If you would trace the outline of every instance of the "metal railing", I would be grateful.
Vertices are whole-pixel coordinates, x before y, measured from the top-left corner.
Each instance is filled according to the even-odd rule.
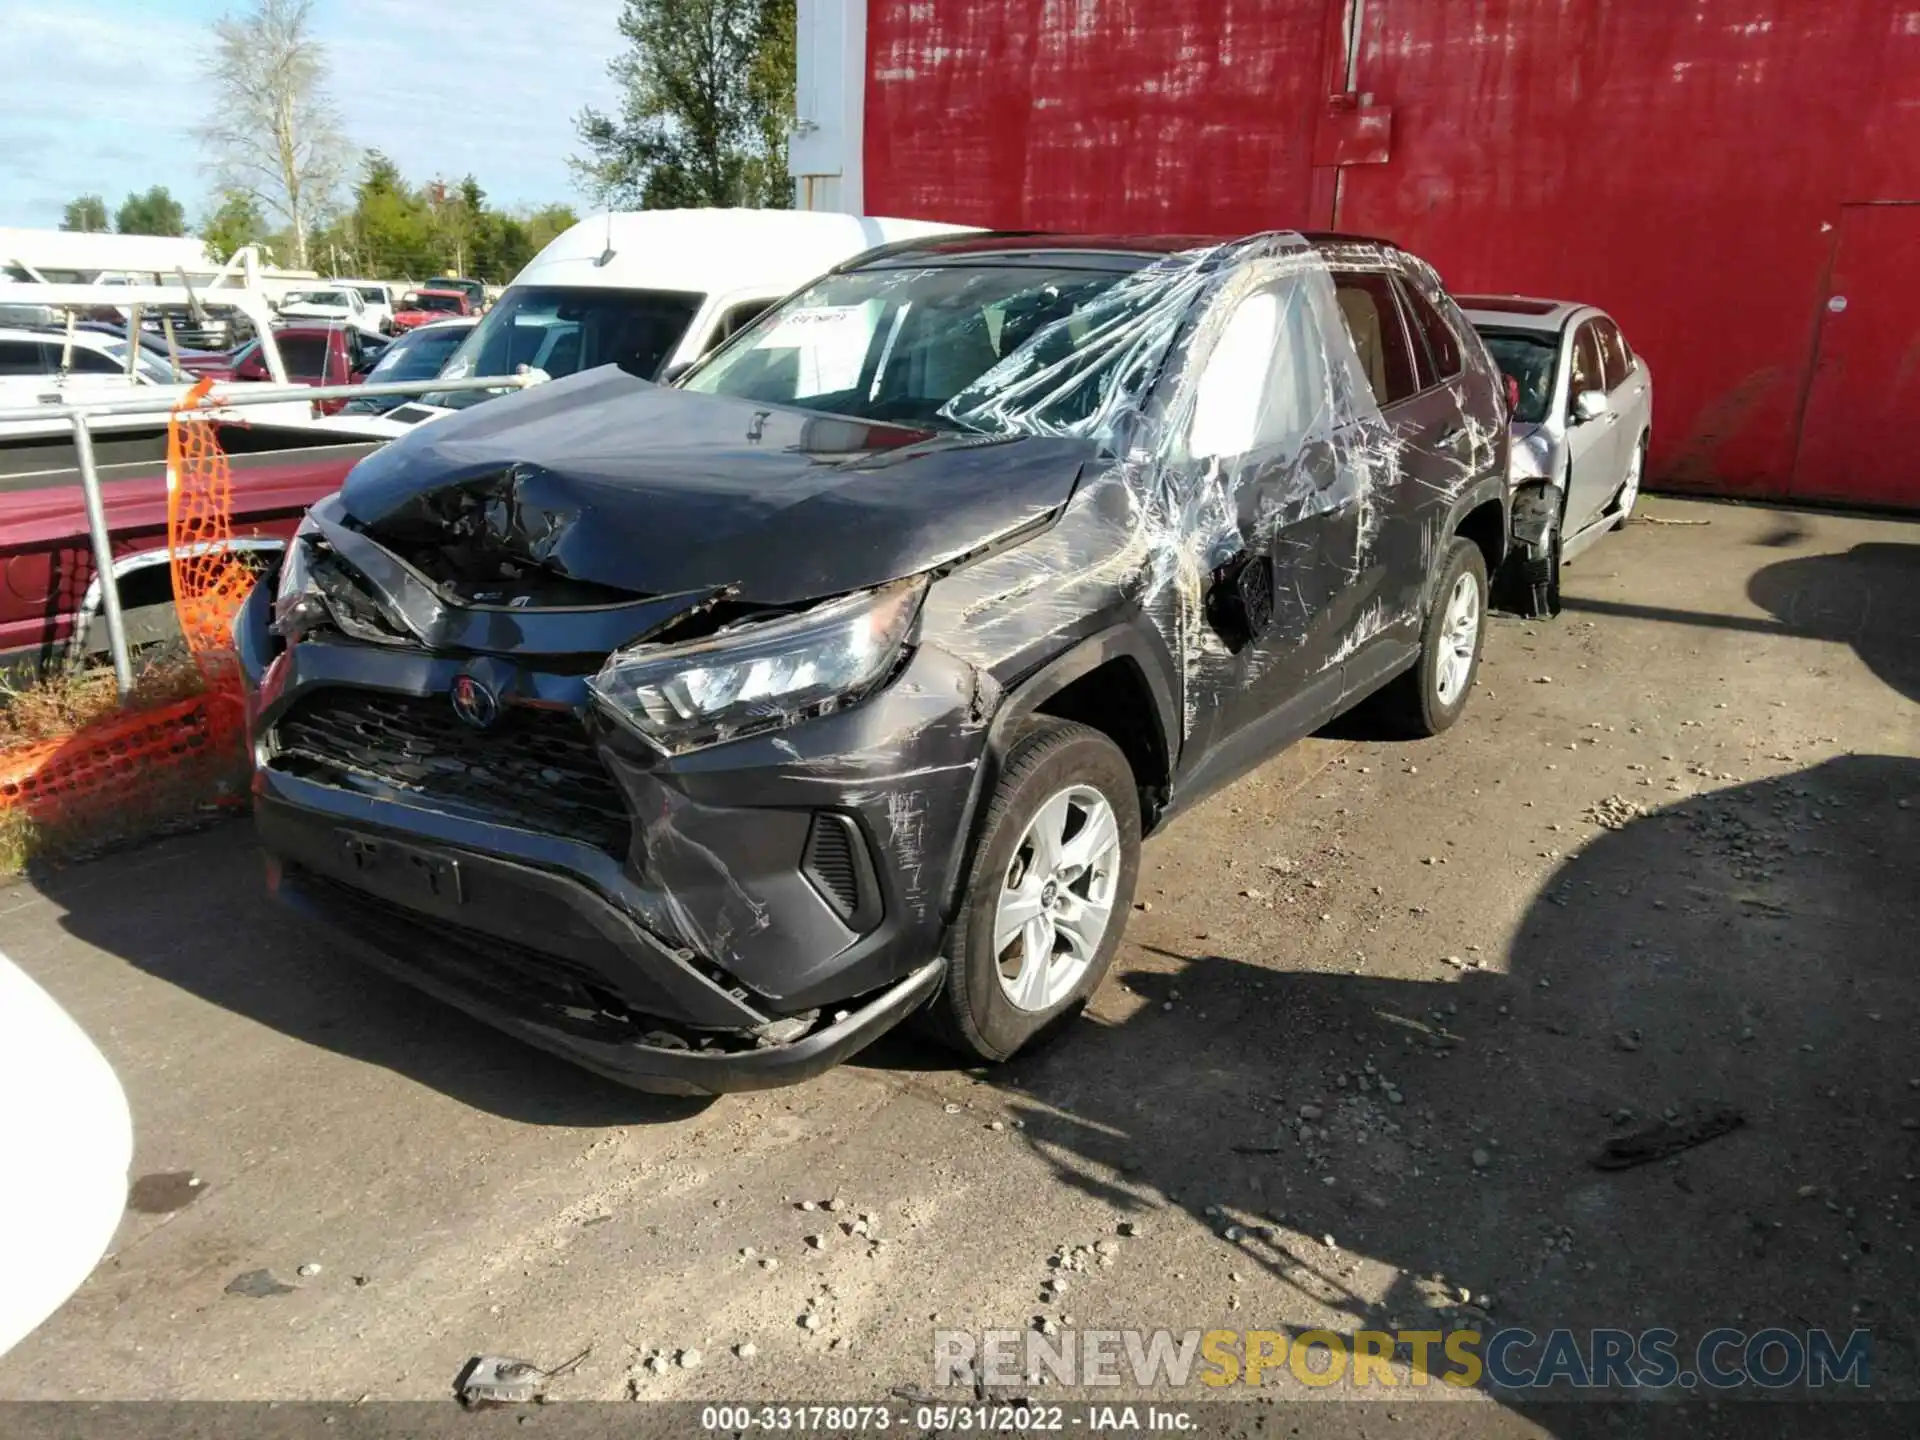
[[[119,692],[123,699],[132,689],[133,675],[102,489],[93,444],[92,420],[103,416],[134,415],[170,416],[175,406],[152,398],[133,397],[121,400],[0,408],[0,423],[66,419],[72,431],[108,644]],[[512,376],[310,387],[253,383],[214,386],[197,408],[201,411],[221,411],[250,404],[383,397],[407,397],[436,392],[522,389],[546,378],[535,373]],[[77,616],[76,636],[84,634],[87,616]],[[344,425],[337,431],[345,441],[352,435]],[[367,440],[383,441],[391,436],[366,435]]]

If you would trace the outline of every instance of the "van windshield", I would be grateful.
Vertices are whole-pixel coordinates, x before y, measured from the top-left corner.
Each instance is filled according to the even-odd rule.
[[[557,378],[611,363],[643,379],[654,379],[679,344],[704,300],[704,295],[683,292],[553,286],[512,286],[474,329],[441,373],[445,379],[513,375],[524,365]],[[421,402],[444,408],[463,409],[499,391],[428,392]]]

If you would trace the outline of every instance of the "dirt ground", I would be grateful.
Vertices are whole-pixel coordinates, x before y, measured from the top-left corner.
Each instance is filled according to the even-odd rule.
[[[1674,1328],[1686,1344],[1715,1326],[1872,1331],[1871,1394],[1920,1399],[1915,1244],[1920,1228],[1920,526],[1658,499],[1567,574],[1567,611],[1554,622],[1495,621],[1473,706],[1452,734],[1417,744],[1382,740],[1354,718],[1277,759],[1150,841],[1125,945],[1089,1016],[1049,1049],[1000,1069],[970,1072],[900,1036],[807,1086],[701,1104],[635,1095],[531,1051],[361,968],[265,901],[248,828],[236,823],[0,889],[0,947],[64,1003],[112,1059],[134,1107],[137,1184],[111,1254],[67,1307],[0,1362],[0,1398],[435,1399],[474,1354],[585,1360],[549,1385],[556,1399],[874,1398],[930,1392],[935,1329],[1122,1328]],[[1489,1390],[1400,1387],[1388,1434],[1474,1433],[1559,1434],[1572,1425]],[[1600,1147],[1674,1111],[1682,1118],[1735,1106],[1741,1129],[1627,1171],[1593,1168]],[[1283,1370],[1260,1394],[1354,1396],[1302,1387]]]

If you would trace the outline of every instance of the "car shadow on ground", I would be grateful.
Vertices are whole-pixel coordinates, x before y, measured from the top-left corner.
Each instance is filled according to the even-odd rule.
[[[1257,1267],[1361,1329],[1672,1327],[1680,1355],[1714,1326],[1873,1331],[1872,1396],[1917,1398],[1914,1171],[1920,1170],[1920,947],[1920,760],[1852,755],[1805,770],[1677,801],[1599,833],[1555,873],[1528,913],[1510,955],[1467,956],[1429,982],[1257,967],[1230,955],[1190,953],[1177,974],[1136,972],[1120,981],[1138,997],[996,1074],[1024,1123],[1024,1137],[1060,1179],[1127,1215],[1173,1205],[1223,1237],[1219,1284],[1220,1325],[1275,1328],[1253,1302],[1229,1318],[1224,1270]],[[1607,1171],[1591,1163],[1603,1147],[1674,1110],[1737,1106],[1744,1127],[1641,1168]],[[1588,1433],[1597,1407],[1560,1405],[1529,1413],[1552,1434]],[[1108,1316],[1084,1323],[1155,1325],[1153,1317]]]
[[[269,898],[250,824],[234,822],[40,877],[35,887],[64,910],[61,923],[71,934],[193,995],[298,1040],[394,1071],[480,1110],[525,1123],[571,1127],[684,1121],[712,1103],[706,1099],[654,1096],[628,1089],[505,1035],[354,960],[345,942],[291,914]]]
[[[1785,635],[1850,645],[1874,674],[1909,701],[1920,702],[1920,544],[1869,541],[1844,552],[1798,556],[1763,567],[1748,580],[1747,597],[1772,619],[1681,610],[1651,604],[1569,596],[1563,602],[1568,612],[1670,622],[1774,636]]]

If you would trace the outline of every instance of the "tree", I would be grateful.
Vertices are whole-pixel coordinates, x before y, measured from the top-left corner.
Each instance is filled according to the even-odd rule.
[[[406,182],[394,162],[379,151],[367,151],[363,161],[362,177],[355,190],[355,206],[344,222],[355,265],[367,273],[419,277],[430,273],[438,267],[434,230],[434,218],[426,198]]]
[[[81,232],[106,232],[109,228],[108,216],[103,197],[97,194],[85,194],[66,204],[60,229],[64,231]]]
[[[118,233],[159,236],[183,236],[186,232],[185,213],[181,204],[173,198],[165,186],[155,185],[142,195],[130,194],[115,213],[115,227]]]
[[[283,217],[291,233],[294,265],[307,267],[309,232],[341,180],[347,153],[326,88],[326,53],[308,27],[313,0],[255,0],[241,15],[224,15],[214,25],[214,45],[203,66],[209,85],[205,111],[214,117],[196,131],[210,158],[210,167],[224,190],[249,197],[267,213]]]
[[[618,118],[587,107],[575,121],[588,155],[569,162],[601,203],[631,207],[785,205],[791,201],[783,157],[787,122],[793,111],[794,0],[625,0],[619,27],[630,48],[607,67],[623,93]]]
[[[200,233],[214,257],[223,264],[244,246],[261,244],[268,239],[266,222],[257,203],[250,196],[236,192],[227,192],[221,198],[220,205],[202,222]]]

